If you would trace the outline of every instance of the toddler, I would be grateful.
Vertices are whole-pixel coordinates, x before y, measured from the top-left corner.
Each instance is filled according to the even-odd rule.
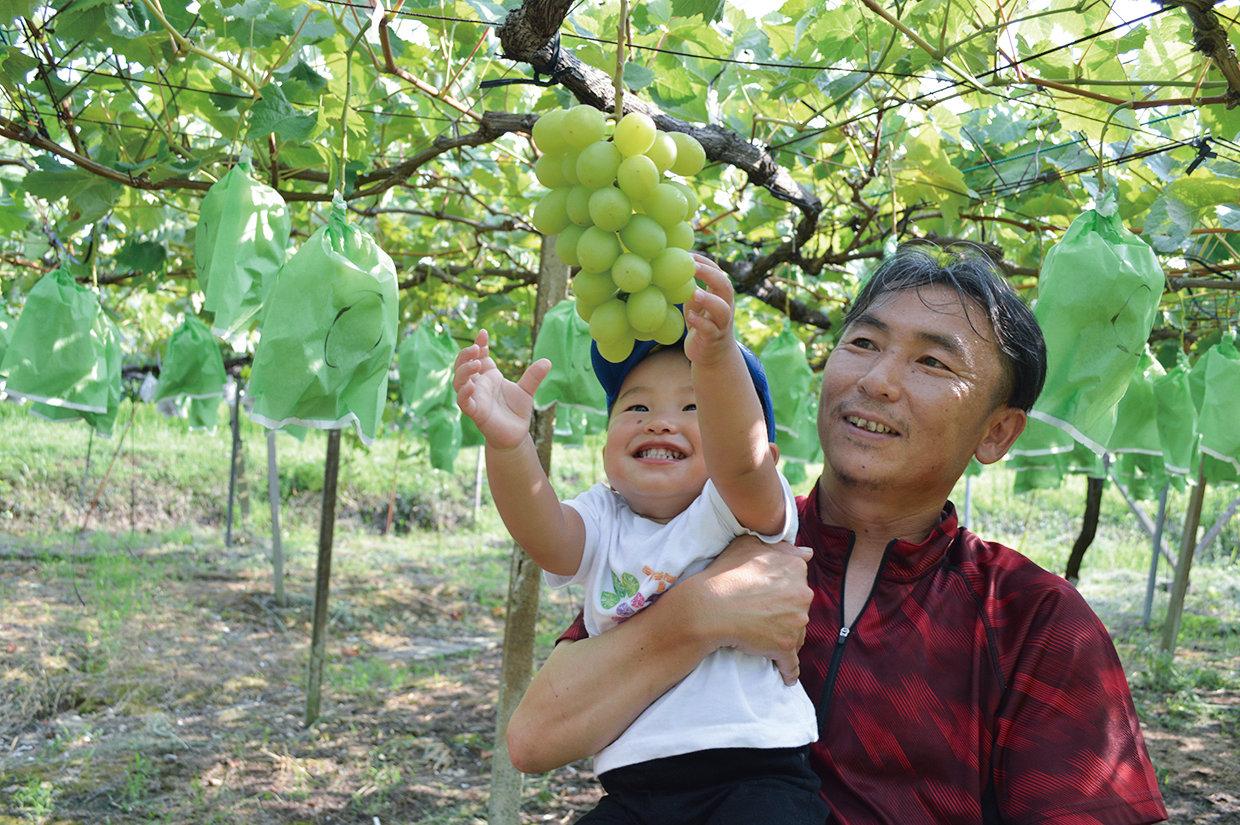
[[[610,419],[602,458],[608,480],[567,501],[560,502],[541,467],[529,431],[534,392],[552,366],[544,359],[531,365],[516,384],[504,378],[489,357],[486,330],[457,357],[454,384],[459,405],[484,434],[489,486],[499,513],[513,537],[542,568],[552,587],[576,583],[585,588],[584,622],[590,635],[601,634],[649,605],[682,578],[702,570],[736,535],[752,534],[767,542],[792,541],[797,531],[795,502],[778,469],[773,413],[765,375],[758,360],[733,338],[733,291],[727,276],[707,259],[698,258],[697,278],[705,284],[685,306],[687,333],[680,344],[668,348],[640,341],[626,361],[614,365],[592,350],[594,369],[607,395]],[[655,702],[595,758],[595,770],[608,794],[579,823],[699,823],[717,825],[763,822],[823,824],[828,812],[808,761],[808,745],[818,737],[814,710],[801,685],[786,686],[772,662],[725,647],[708,656],[684,679]]]

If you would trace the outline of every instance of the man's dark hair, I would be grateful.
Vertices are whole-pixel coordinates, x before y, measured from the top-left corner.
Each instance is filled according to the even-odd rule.
[[[1033,314],[986,256],[980,252],[951,252],[937,258],[927,250],[940,251],[938,247],[920,245],[915,248],[903,246],[881,264],[857,296],[844,319],[844,329],[869,309],[876,300],[889,293],[928,286],[947,286],[954,290],[963,302],[971,302],[985,312],[995,333],[997,345],[1002,355],[1009,385],[1005,405],[1029,411],[1041,392],[1046,374],[1046,346],[1041,330]]]

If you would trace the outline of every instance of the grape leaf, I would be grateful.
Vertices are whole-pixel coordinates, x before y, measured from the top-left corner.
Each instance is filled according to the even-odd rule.
[[[721,20],[723,15],[724,0],[672,0],[672,15],[676,17],[690,17],[700,15],[706,23]]]
[[[294,109],[278,85],[269,84],[261,89],[261,98],[251,109],[249,134],[251,139],[260,138],[272,133],[283,139],[296,141],[305,140],[313,133],[317,125],[317,114],[303,114]]]
[[[168,254],[163,245],[149,241],[128,241],[117,255],[116,264],[119,269],[130,271],[139,271],[145,273],[156,273],[161,271]]]

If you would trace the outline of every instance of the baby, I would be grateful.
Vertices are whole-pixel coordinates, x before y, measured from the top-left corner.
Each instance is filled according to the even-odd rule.
[[[483,432],[490,491],[507,529],[557,588],[574,582],[585,587],[584,623],[591,636],[603,633],[649,605],[678,580],[702,570],[736,535],[752,534],[767,542],[792,541],[798,529],[793,495],[778,470],[773,413],[765,375],[757,359],[733,337],[733,291],[727,276],[705,257],[698,257],[697,278],[705,284],[685,305],[686,336],[672,348],[640,341],[625,362],[612,365],[593,350],[593,364],[609,401],[609,424],[602,458],[608,482],[561,503],[541,467],[529,431],[534,392],[552,367],[545,358],[531,365],[516,384],[504,378],[489,357],[486,330],[457,357],[454,381],[459,406]],[[814,710],[801,685],[786,686],[772,662],[725,647],[708,656],[687,677],[653,703],[617,739],[595,756],[595,769],[608,795],[580,823],[823,823],[829,814],[808,761],[808,745],[818,737]]]

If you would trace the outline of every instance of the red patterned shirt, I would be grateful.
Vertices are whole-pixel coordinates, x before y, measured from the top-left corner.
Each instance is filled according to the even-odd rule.
[[[822,792],[840,825],[931,823],[1052,823],[1056,825],[1130,825],[1163,821],[1166,815],[1120,662],[1105,627],[1071,585],[1003,545],[984,541],[959,526],[950,502],[937,526],[921,544],[893,540],[887,547],[872,593],[852,627],[842,629],[843,576],[853,539],[851,532],[819,521],[816,490],[798,502],[801,526],[797,544],[814,548],[808,579],[814,592],[805,643],[800,652],[801,681],[817,708],[821,738],[812,747],[812,762],[823,783]],[[579,620],[561,639],[586,638]]]

